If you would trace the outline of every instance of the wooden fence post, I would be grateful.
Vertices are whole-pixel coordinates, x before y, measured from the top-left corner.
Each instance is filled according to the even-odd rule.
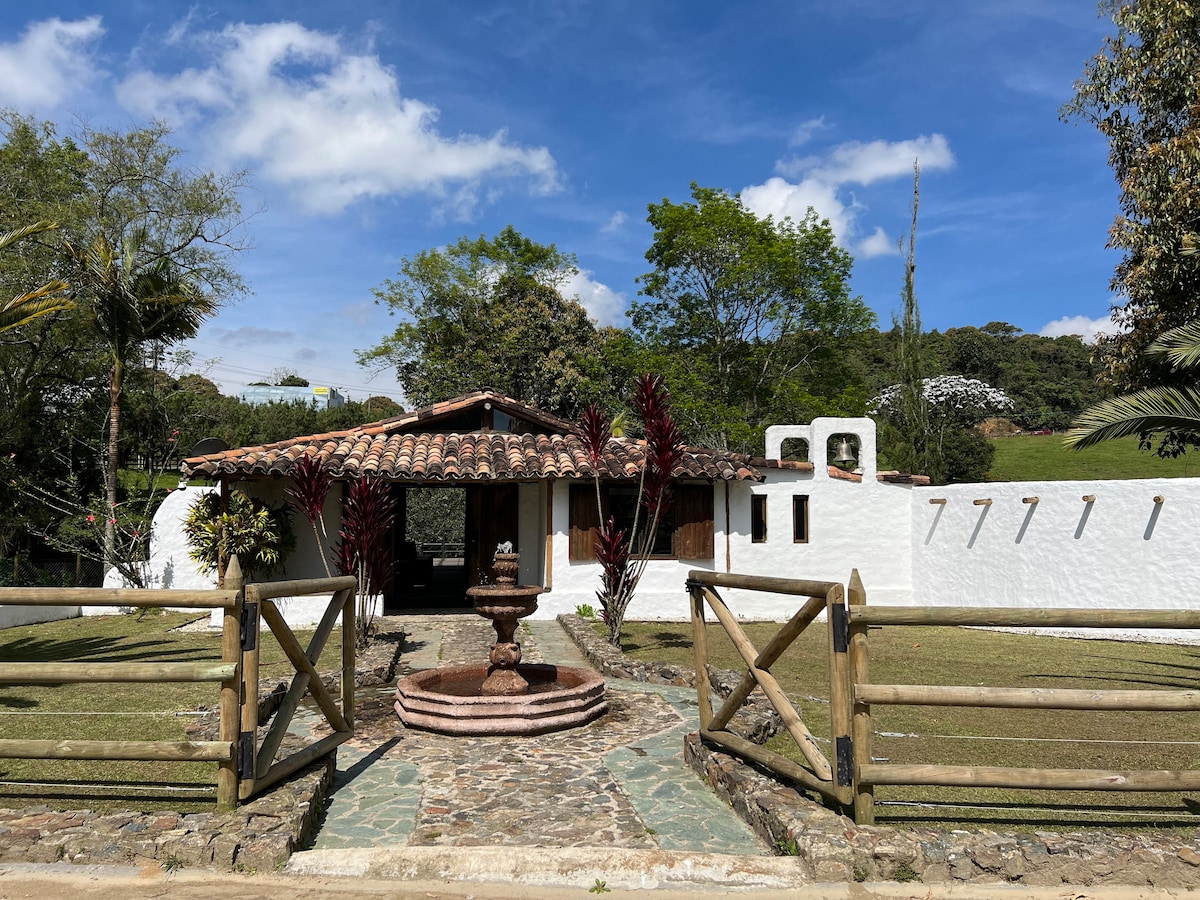
[[[245,601],[242,580],[242,571],[237,556],[232,555],[225,573],[225,589],[239,591],[235,605],[223,609],[222,661],[235,663],[234,677],[221,682],[220,721],[220,741],[229,743],[234,750],[229,760],[220,762],[217,777],[217,801],[220,808],[231,809],[237,806],[239,792],[237,751],[241,725],[240,707],[242,674],[241,621]]]
[[[709,730],[713,717],[709,679],[707,669],[708,658],[703,585],[689,578],[687,585],[691,601],[691,614],[697,697],[701,733]]]
[[[827,627],[829,648],[829,661],[831,731],[830,735],[834,760],[833,771],[833,791],[839,802],[848,807],[853,801],[853,757],[851,735],[851,711],[852,691],[850,683],[848,652],[848,621],[843,587],[839,584],[831,587],[826,596]]]
[[[853,776],[853,793],[854,819],[857,824],[874,824],[874,789],[872,785],[861,783],[860,776],[862,766],[871,764],[872,755],[873,726],[869,704],[853,701],[852,710]],[[854,621],[854,608],[867,605],[866,594],[858,570],[853,569],[848,587],[849,611],[849,649],[850,687],[852,701],[855,685],[867,683],[869,655],[867,626],[863,623]]]

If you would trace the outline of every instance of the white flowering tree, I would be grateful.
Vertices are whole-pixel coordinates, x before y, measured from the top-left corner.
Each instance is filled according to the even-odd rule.
[[[922,380],[922,395],[925,407],[931,471],[927,473],[935,483],[943,482],[953,475],[946,463],[947,444],[952,441],[960,443],[961,433],[987,418],[1011,410],[1014,401],[1002,391],[979,380],[956,375],[942,375]],[[896,384],[884,389],[871,403],[871,413],[892,421],[898,416],[902,394],[902,384]]]

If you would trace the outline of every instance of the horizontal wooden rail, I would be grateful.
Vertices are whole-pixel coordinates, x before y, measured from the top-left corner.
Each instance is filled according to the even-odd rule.
[[[1192,791],[1200,789],[1200,770],[1182,771],[1126,771],[1067,769],[1035,769],[971,766],[872,764],[858,766],[858,777],[861,782],[873,785],[913,785],[1119,791]]]
[[[0,664],[0,683],[38,685],[94,682],[117,683],[199,682],[217,682],[235,677],[237,664],[218,661],[203,662],[153,663],[82,663],[78,664],[17,662]]]
[[[214,761],[221,762],[233,760],[234,743],[221,741],[171,742],[163,741],[152,742],[85,740],[9,740],[0,740],[0,758],[21,759],[119,760],[140,761]]]
[[[689,570],[688,579],[712,587],[727,587],[817,598],[824,598],[830,590],[839,583],[761,576],[754,576],[731,573],[718,573],[707,570]]]
[[[139,608],[170,607],[203,609],[232,608],[237,604],[238,592],[225,590],[179,590],[80,588],[42,588],[0,587],[0,605],[53,606],[119,606]]]
[[[319,578],[269,582],[248,584],[245,588],[246,599],[249,603],[286,597],[337,592],[341,590],[353,589],[358,583],[353,576],[340,576],[331,578]]]
[[[923,625],[1015,627],[1161,628],[1200,628],[1200,610],[1117,610],[990,607],[914,607],[850,606],[850,619],[868,625]]]
[[[1200,711],[1200,690],[1111,690],[905,685],[871,683],[853,685],[854,700],[858,703],[890,705],[961,706],[974,707],[1149,711]]]

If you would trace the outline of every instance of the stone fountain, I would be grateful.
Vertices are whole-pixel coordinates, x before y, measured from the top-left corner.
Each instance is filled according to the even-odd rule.
[[[589,669],[521,663],[521,647],[514,637],[519,620],[536,612],[541,586],[516,584],[520,556],[503,543],[498,549],[492,566],[497,581],[468,588],[476,613],[491,620],[498,640],[490,648],[489,662],[437,668],[416,673],[397,681],[395,709],[405,725],[447,734],[480,735],[532,735],[584,725],[608,711],[603,680]]]

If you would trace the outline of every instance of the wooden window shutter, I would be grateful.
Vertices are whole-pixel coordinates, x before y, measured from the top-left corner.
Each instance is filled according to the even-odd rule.
[[[712,484],[676,484],[673,489],[675,498],[675,556],[681,559],[712,559],[714,555],[714,489]]]
[[[596,559],[595,542],[599,534],[600,519],[596,504],[595,486],[591,483],[569,485],[569,560],[587,560]]]

